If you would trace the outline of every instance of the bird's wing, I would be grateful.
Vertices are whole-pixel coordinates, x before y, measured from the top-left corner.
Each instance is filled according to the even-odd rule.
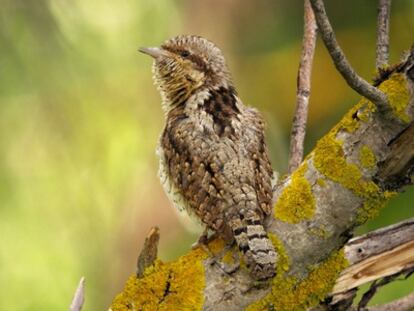
[[[163,151],[165,164],[170,180],[179,191],[186,203],[186,207],[213,228],[221,227],[224,213],[235,212],[244,206],[248,209],[255,209],[267,214],[271,211],[270,203],[272,196],[271,178],[273,174],[267,154],[267,150],[264,144],[263,130],[260,125],[252,123],[248,126],[244,124],[243,134],[231,137],[220,137],[215,133],[194,122],[188,118],[183,117],[172,121],[166,128],[161,138],[161,144]]]

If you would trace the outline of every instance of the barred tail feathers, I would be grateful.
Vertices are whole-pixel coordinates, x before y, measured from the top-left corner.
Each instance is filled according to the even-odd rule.
[[[245,217],[235,217],[229,222],[236,242],[240,250],[243,254],[247,265],[251,272],[253,277],[258,280],[263,280],[271,278],[275,275],[276,269],[277,255],[273,246],[267,235],[262,223],[261,219],[255,211],[251,210],[246,212]]]

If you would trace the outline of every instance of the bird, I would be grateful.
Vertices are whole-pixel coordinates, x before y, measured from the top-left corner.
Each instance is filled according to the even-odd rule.
[[[231,75],[222,52],[214,43],[200,36],[192,35],[179,35],[166,41],[158,47],[147,47],[138,49],[153,58],[153,80],[161,96],[163,109],[165,114],[165,126],[160,138],[157,150],[160,159],[159,174],[161,181],[168,196],[174,205],[194,216],[229,245],[235,242],[252,277],[256,280],[266,280],[272,278],[275,274],[278,255],[264,227],[264,222],[267,215],[271,214],[273,170],[270,161],[264,133],[265,124],[262,115],[255,109],[244,105],[236,92]]]

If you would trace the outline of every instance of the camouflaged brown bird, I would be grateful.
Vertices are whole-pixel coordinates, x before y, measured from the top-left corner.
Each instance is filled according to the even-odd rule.
[[[263,226],[264,216],[271,213],[273,171],[270,163],[264,137],[264,121],[258,111],[243,104],[237,95],[227,65],[220,49],[211,42],[199,36],[183,35],[168,40],[158,48],[141,48],[140,51],[154,57],[153,71],[155,83],[161,94],[163,108],[166,114],[166,126],[161,136],[158,151],[160,158],[160,178],[169,197],[178,208],[184,208],[189,214],[196,215],[208,228],[213,230],[230,244],[235,240],[254,279],[267,279],[274,275],[277,256],[273,246]]]

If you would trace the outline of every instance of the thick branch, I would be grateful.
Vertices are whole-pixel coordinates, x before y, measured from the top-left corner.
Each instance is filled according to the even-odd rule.
[[[379,0],[377,22],[377,34],[376,57],[376,68],[382,68],[388,66],[389,52],[389,27],[391,4],[391,0]]]
[[[223,245],[215,240],[210,246],[217,257],[213,260],[201,249],[194,250],[170,263],[155,262],[154,266],[141,278],[131,277],[124,292],[115,299],[111,310],[134,309],[133,305],[169,309],[180,308],[184,310],[224,310],[228,311],[245,309],[258,310],[266,309],[297,310],[312,306],[330,291],[344,264],[338,251],[350,240],[354,227],[373,217],[390,196],[388,177],[381,165],[393,151],[392,142],[397,140],[414,118],[414,78],[411,71],[414,66],[414,50],[412,55],[379,83],[380,88],[398,99],[398,112],[404,115],[404,121],[396,118],[383,118],[365,98],[358,104],[326,135],[320,140],[315,148],[293,174],[280,182],[275,194],[275,203],[272,216],[268,218],[266,227],[279,255],[277,275],[271,284],[257,284],[251,278],[248,269],[242,267],[229,275],[217,261],[231,263],[235,256],[222,251]],[[357,265],[372,261],[376,275],[381,277],[389,274],[381,272],[381,262],[387,271],[385,263],[401,257],[389,255],[406,254],[414,242],[412,236],[404,244],[386,251],[387,256],[384,260],[379,253],[372,252],[362,246],[362,256],[351,255],[361,261]],[[411,164],[400,169],[397,175],[405,176],[414,170]],[[393,232],[387,241],[402,241]],[[364,240],[360,238],[349,243],[364,245]],[[409,255],[401,265],[411,265]],[[379,247],[383,242],[375,242],[373,248]],[[383,179],[378,183],[378,175]],[[371,258],[380,259],[379,263]]]
[[[351,66],[344,54],[337,41],[325,10],[323,0],[310,0],[315,16],[320,34],[336,67],[351,88],[353,89],[361,95],[367,98],[376,104],[380,111],[387,111],[389,108],[386,95],[358,75]]]
[[[296,108],[292,124],[290,148],[290,157],[289,161],[288,172],[291,173],[299,166],[303,159],[304,146],[304,142],[306,131],[306,127],[308,112],[308,108],[310,93],[313,58],[316,44],[317,28],[314,15],[310,5],[309,0],[304,0],[304,33],[302,47],[302,51],[297,80]]]

